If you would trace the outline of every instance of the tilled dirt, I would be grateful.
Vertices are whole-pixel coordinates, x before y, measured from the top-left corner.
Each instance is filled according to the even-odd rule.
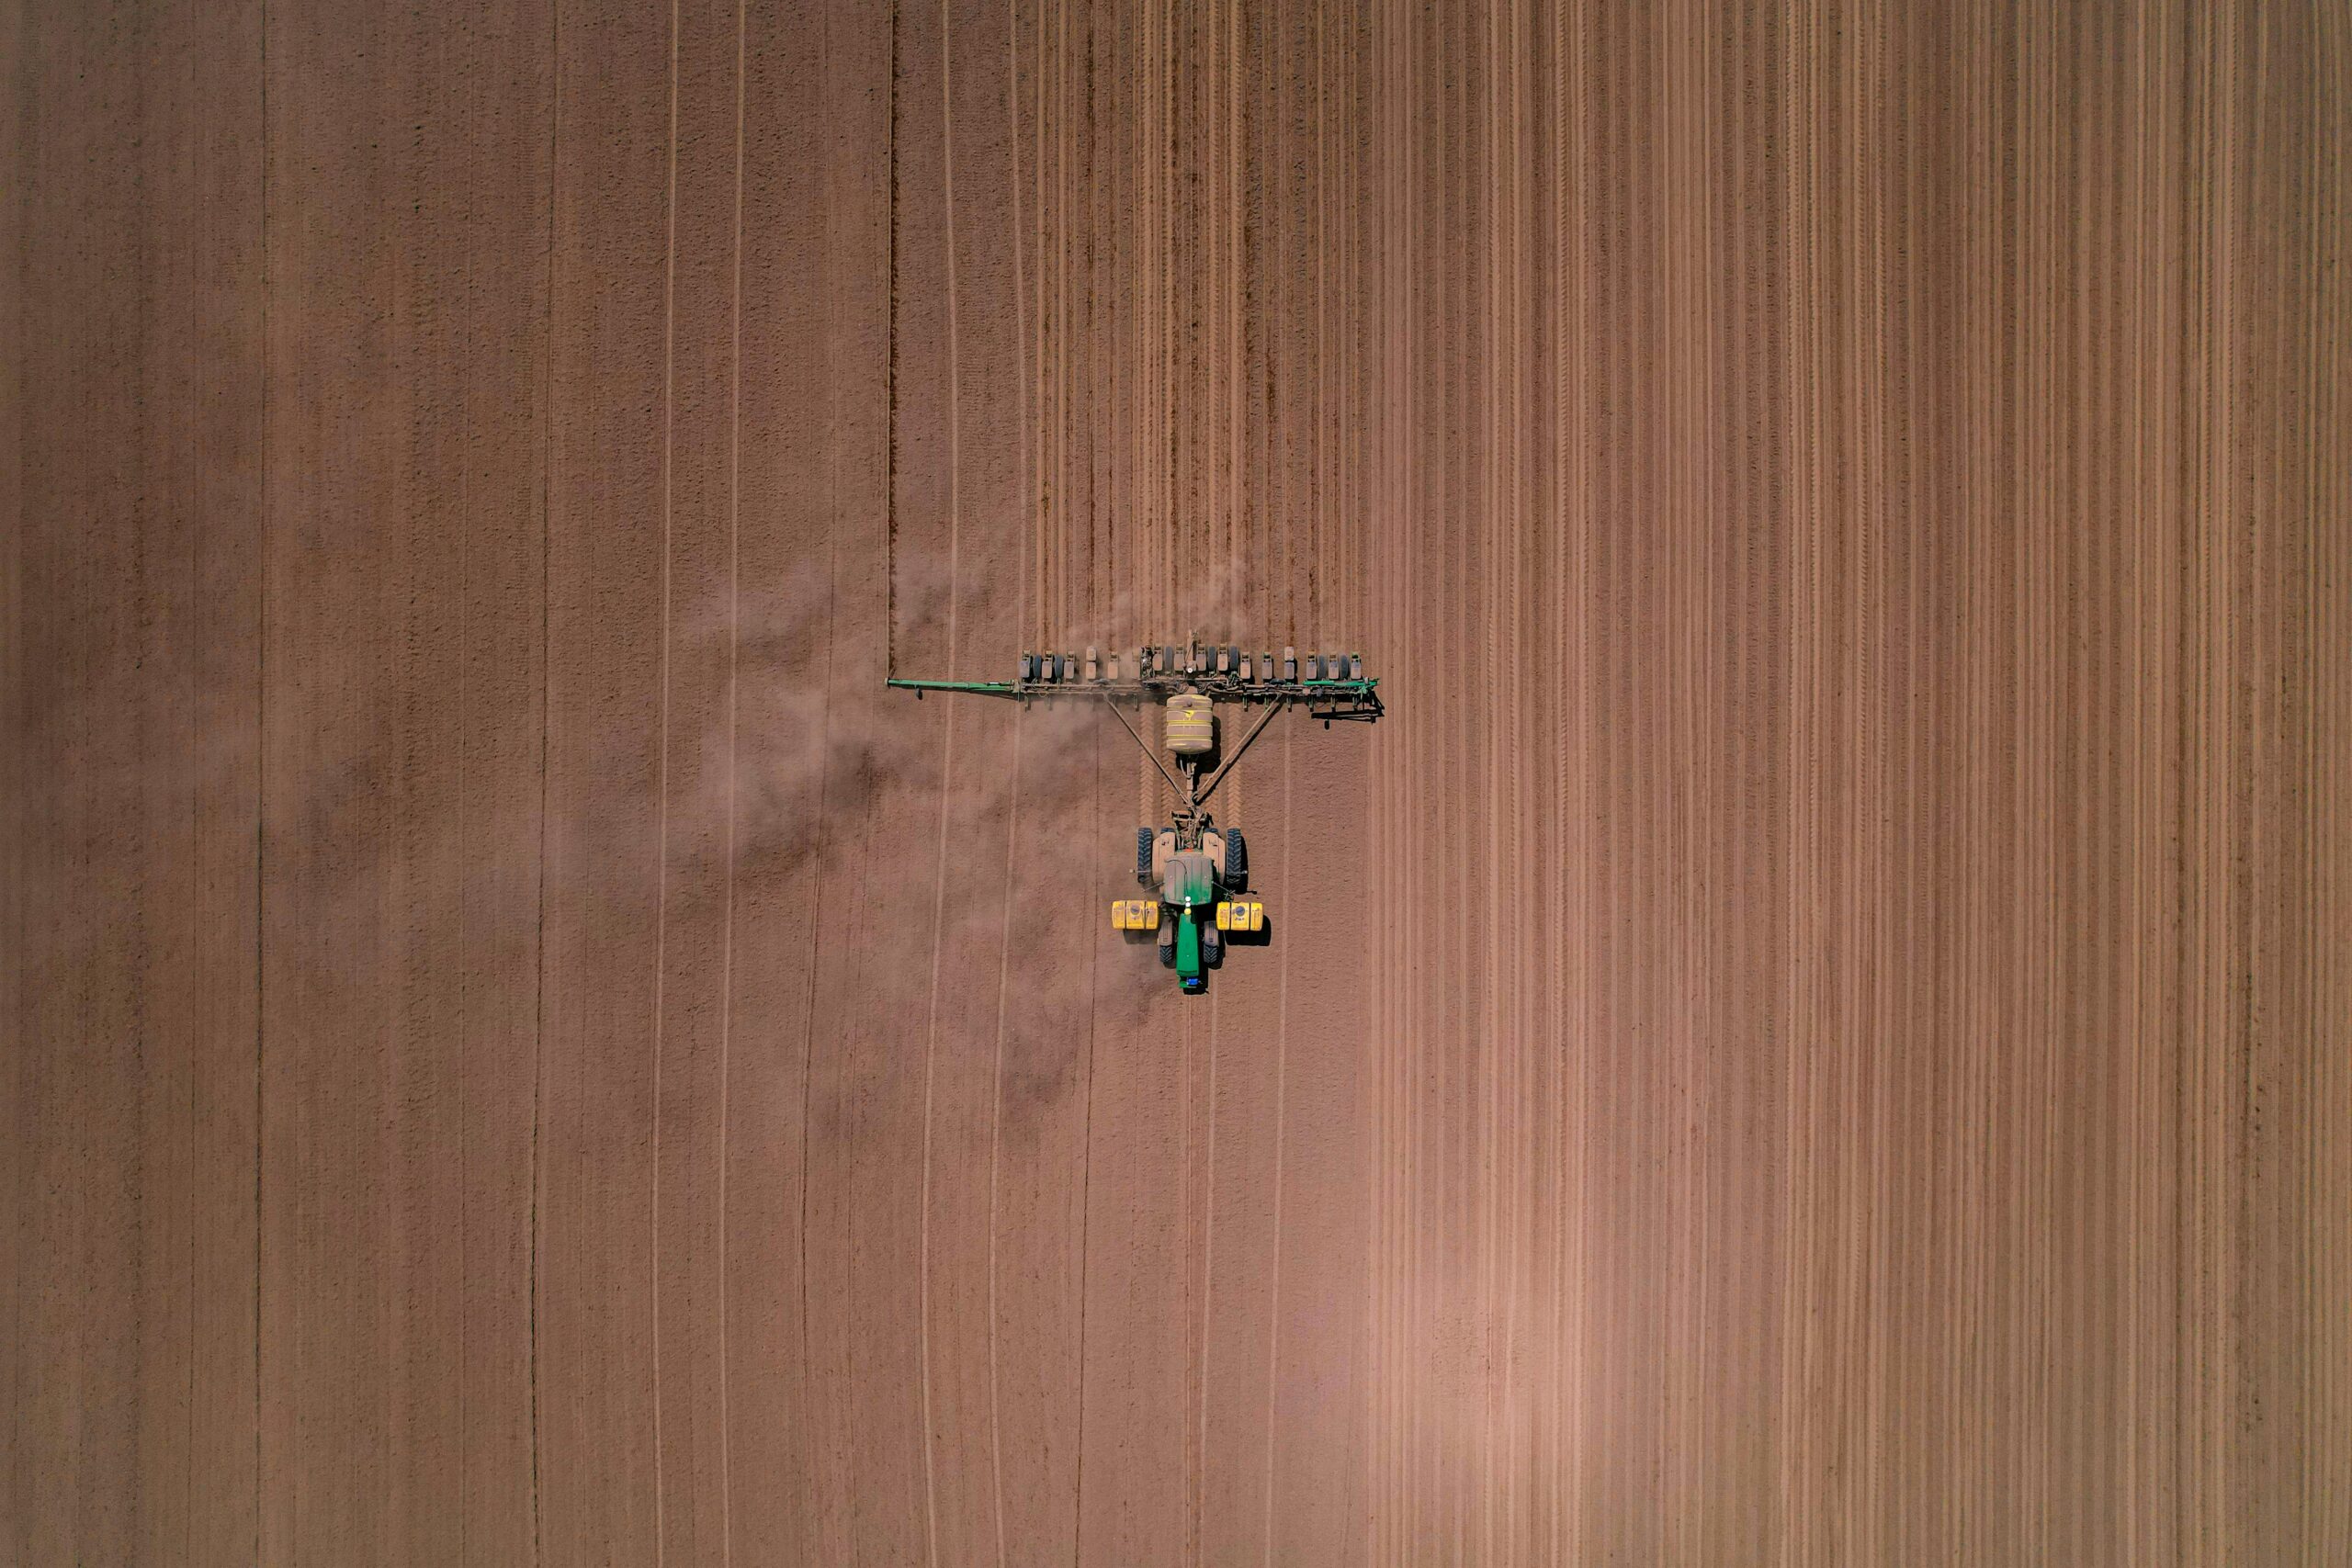
[[[2352,1558],[2352,526],[2346,473],[2352,36],[2326,8],[2143,5],[2044,18],[1998,7],[973,4],[925,7],[284,5],[235,0],[183,17],[128,5],[0,11],[10,308],[0,311],[6,769],[0,1561],[15,1563],[2334,1562]],[[1194,999],[1104,919],[1165,786],[1100,711],[886,692],[885,673],[999,680],[1018,652],[1192,636],[1363,651],[1390,708],[1377,728],[1280,720],[1220,793],[1273,919]]]

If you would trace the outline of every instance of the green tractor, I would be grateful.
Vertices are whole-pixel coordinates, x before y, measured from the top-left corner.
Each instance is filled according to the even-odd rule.
[[[1219,829],[1206,809],[1209,797],[1273,717],[1295,702],[1322,722],[1377,720],[1383,711],[1375,680],[1365,678],[1361,654],[1307,653],[1303,665],[1295,649],[1284,649],[1279,662],[1272,653],[1197,643],[1146,647],[1125,653],[1023,653],[1016,682],[979,682],[888,679],[892,687],[1014,697],[1018,701],[1090,697],[1102,702],[1152,761],[1175,795],[1169,826],[1137,828],[1136,879],[1157,895],[1112,901],[1113,926],[1136,946],[1156,942],[1161,964],[1176,971],[1183,993],[1197,994],[1207,988],[1207,972],[1221,966],[1228,942],[1263,942],[1269,934],[1263,903],[1250,894],[1246,843],[1238,829]],[[1219,704],[1265,710],[1228,757],[1220,760],[1216,706]],[[1165,711],[1165,748],[1175,760],[1172,772],[1123,711],[1122,703],[1151,703]]]
[[[1154,934],[1161,964],[1176,971],[1182,990],[1190,995],[1206,989],[1206,971],[1221,966],[1227,943],[1263,941],[1266,929],[1263,901],[1248,897],[1246,841],[1238,829],[1218,830],[1204,815],[1191,835],[1179,827],[1136,829],[1137,883],[1157,890],[1157,897],[1113,901],[1113,926],[1123,932]]]

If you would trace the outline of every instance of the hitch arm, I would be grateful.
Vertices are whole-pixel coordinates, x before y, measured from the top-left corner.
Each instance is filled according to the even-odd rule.
[[[1103,699],[1104,705],[1136,741],[1138,747],[1168,783],[1179,799],[1190,805],[1194,803],[1184,786],[1170,772],[1150,746],[1147,744],[1119,709],[1115,701],[1106,694]]]
[[[1275,699],[1266,712],[1246,736],[1241,744],[1211,777],[1206,786],[1201,790],[1196,804],[1204,804],[1215,789],[1238,763],[1255,740],[1287,705],[1289,697],[1282,696]]]

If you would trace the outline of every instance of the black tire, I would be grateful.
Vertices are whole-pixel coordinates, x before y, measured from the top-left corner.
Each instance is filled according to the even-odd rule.
[[[1158,945],[1158,953],[1160,964],[1164,968],[1174,969],[1176,963],[1176,950],[1175,934],[1172,923],[1169,919],[1163,918]]]
[[[1136,874],[1138,883],[1148,886],[1151,879],[1154,833],[1150,828],[1139,827],[1136,830],[1137,853],[1136,858]]]
[[[1220,968],[1225,953],[1225,934],[1213,924],[1204,924],[1202,931],[1203,961],[1205,967],[1213,969]]]
[[[1244,891],[1248,886],[1248,871],[1246,841],[1240,830],[1228,829],[1224,831],[1226,868],[1224,881],[1228,891]]]

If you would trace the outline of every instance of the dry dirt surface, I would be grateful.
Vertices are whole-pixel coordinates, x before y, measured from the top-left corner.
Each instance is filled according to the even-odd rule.
[[[0,6],[0,1562],[11,1564],[2346,1564],[2352,1550],[2352,23],[2336,5],[1178,4],[223,0],[203,6]],[[884,673],[1001,679],[1017,650],[1190,634],[1363,650],[1390,704],[1376,729],[1283,720],[1231,786],[1275,930],[1189,999],[1105,921],[1157,776],[1102,713],[886,693]]]

